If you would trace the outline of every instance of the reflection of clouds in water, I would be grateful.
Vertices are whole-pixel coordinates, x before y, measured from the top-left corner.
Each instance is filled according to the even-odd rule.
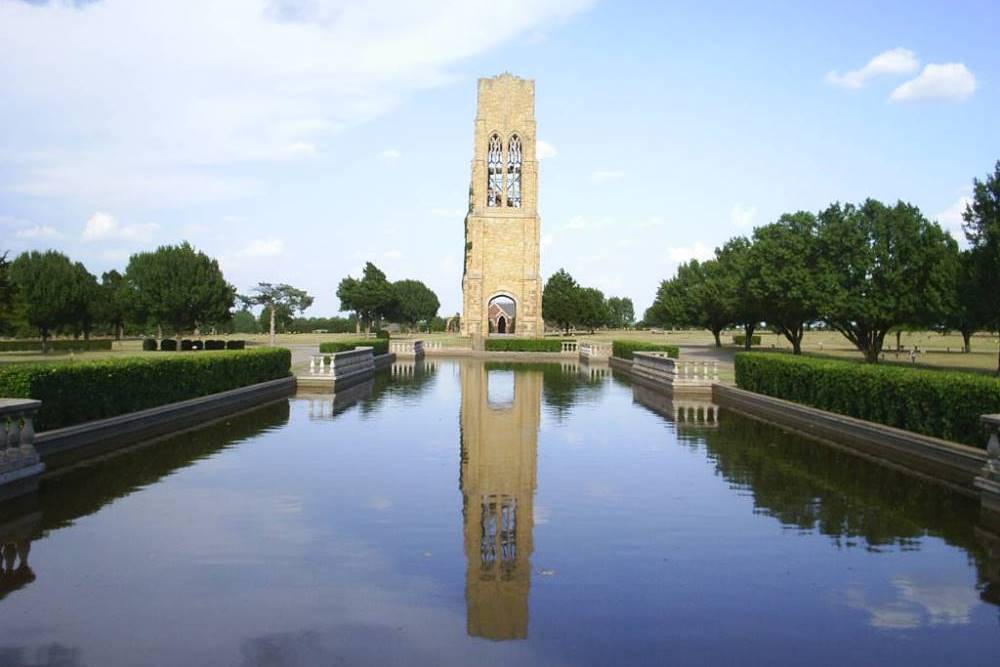
[[[375,496],[369,501],[368,506],[370,508],[379,511],[385,511],[390,509],[393,504],[389,498],[384,496]]]
[[[24,646],[0,647],[0,664],[4,667],[76,667],[84,665],[80,659],[80,650],[57,643],[52,643],[31,648]]]
[[[963,625],[969,623],[972,609],[980,602],[973,587],[966,583],[954,583],[917,581],[914,577],[898,576],[891,581],[896,591],[897,599],[885,602],[871,602],[864,591],[859,588],[850,588],[845,594],[845,603],[850,607],[866,611],[871,615],[870,625],[883,629],[911,629],[926,625]]]
[[[533,513],[533,523],[536,525],[541,525],[549,523],[551,515],[551,509],[546,506],[539,505],[535,505]]]
[[[608,483],[596,481],[589,481],[584,484],[584,493],[587,497],[604,500],[613,500],[619,497],[619,491]]]

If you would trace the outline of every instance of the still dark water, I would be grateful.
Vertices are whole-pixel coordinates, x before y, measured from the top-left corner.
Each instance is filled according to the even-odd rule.
[[[976,503],[935,486],[725,411],[707,422],[705,405],[681,406],[584,365],[506,366],[477,362],[437,361],[399,365],[371,383],[334,396],[302,395],[48,478],[35,499],[3,508],[0,539],[7,543],[0,592],[0,665],[460,665],[829,664],[986,665],[1000,660],[1000,539],[979,527]]]

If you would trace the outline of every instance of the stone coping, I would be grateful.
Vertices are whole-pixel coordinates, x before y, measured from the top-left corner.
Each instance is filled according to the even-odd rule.
[[[990,414],[981,416],[981,420],[990,427],[997,430],[1000,430],[1000,414]]]
[[[35,446],[42,459],[96,445],[123,446],[137,440],[172,431],[278,397],[291,395],[295,389],[295,377],[289,376],[231,390],[112,417],[39,433],[35,439]]]
[[[985,450],[827,411],[717,383],[713,390],[714,400],[720,405],[752,417],[790,428],[801,434],[897,464],[930,478],[944,483],[968,495],[975,494],[975,481],[986,463],[987,455]]]

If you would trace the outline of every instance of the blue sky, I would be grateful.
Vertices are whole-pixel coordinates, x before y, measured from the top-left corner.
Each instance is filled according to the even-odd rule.
[[[393,278],[420,278],[440,295],[443,314],[460,310],[463,228],[472,146],[476,78],[507,71],[536,80],[538,136],[546,145],[540,176],[543,278],[563,266],[581,282],[633,300],[640,314],[677,265],[790,210],[819,210],[833,200],[906,199],[960,236],[958,212],[974,177],[986,175],[1000,156],[997,26],[1000,6],[987,2],[698,3],[554,1],[435,2],[300,0],[98,0],[84,3],[0,1],[0,215],[1,249],[59,248],[97,272],[125,266],[129,253],[185,239],[221,260],[227,278],[243,292],[259,281],[292,283],[317,296],[310,315],[333,314],[337,281],[372,259]]]

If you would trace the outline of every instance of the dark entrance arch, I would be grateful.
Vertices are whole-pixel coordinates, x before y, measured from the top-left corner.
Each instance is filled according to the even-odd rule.
[[[502,314],[497,320],[497,332],[501,334],[506,334],[506,319]]]

